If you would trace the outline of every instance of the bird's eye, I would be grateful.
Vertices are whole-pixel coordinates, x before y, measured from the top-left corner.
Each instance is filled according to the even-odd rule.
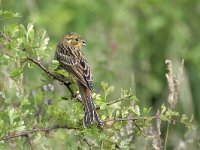
[[[78,38],[75,38],[75,41],[78,41]]]

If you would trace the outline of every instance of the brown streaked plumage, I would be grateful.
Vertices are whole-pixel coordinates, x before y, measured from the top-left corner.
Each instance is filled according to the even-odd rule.
[[[92,81],[93,80],[91,71],[89,66],[88,63],[84,57],[83,53],[80,50],[82,46],[86,45],[86,42],[81,38],[79,34],[75,33],[70,33],[63,37],[62,39],[57,46],[55,57],[59,62],[61,67],[66,70],[74,76],[75,76],[81,97],[84,104],[85,110],[85,114],[83,122],[84,122],[84,126],[87,127],[91,124],[93,120],[96,120],[97,124],[102,128],[103,124],[98,117],[91,95],[91,91],[93,90]]]

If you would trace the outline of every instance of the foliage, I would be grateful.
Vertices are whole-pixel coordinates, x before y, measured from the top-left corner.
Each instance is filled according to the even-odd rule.
[[[32,0],[24,2],[20,0],[16,3],[11,0],[7,0],[2,3],[3,10],[0,11],[1,30],[0,37],[0,142],[0,149],[49,149],[105,149],[141,149],[182,148],[184,142],[185,147],[193,149],[197,148],[198,130],[189,130],[195,126],[194,122],[199,120],[199,96],[198,92],[199,70],[198,44],[199,30],[199,14],[197,10],[198,0],[167,2],[156,0],[151,1],[131,2],[126,0],[122,1],[76,1],[52,0],[46,1]],[[71,31],[76,31],[82,34],[88,41],[88,50],[84,51],[92,68],[94,76],[95,91],[93,95],[99,116],[104,122],[104,129],[99,129],[95,124],[86,129],[82,127],[83,109],[82,105],[75,95],[77,88],[75,84],[68,86],[68,82],[74,81],[65,71],[57,69],[59,63],[53,59],[56,44],[61,36]],[[181,59],[185,59],[184,81],[180,87],[184,90],[178,98],[177,106],[172,107],[166,103],[167,84],[165,79],[166,67],[163,62],[167,58],[172,59],[175,65],[175,71]],[[21,14],[13,13],[14,9]],[[122,90],[126,89],[131,86],[131,90]]]
[[[150,109],[144,108],[139,107],[136,103],[138,101],[131,91],[133,90],[121,90],[121,95],[120,99],[116,101],[108,102],[108,96],[112,94],[114,90],[114,86],[109,86],[108,83],[102,82],[102,94],[92,93],[96,103],[100,117],[104,122],[104,129],[99,129],[95,124],[89,128],[82,128],[83,108],[80,102],[67,96],[69,100],[62,99],[56,92],[53,81],[48,74],[43,74],[42,70],[40,65],[46,62],[48,70],[54,71],[53,73],[59,76],[61,75],[67,80],[69,80],[68,75],[63,74],[63,71],[57,69],[58,63],[54,60],[51,61],[46,58],[50,58],[49,53],[52,49],[48,45],[49,38],[46,35],[46,31],[42,29],[34,30],[34,25],[30,23],[26,26],[16,24],[7,26],[1,34],[1,68],[5,70],[10,74],[3,74],[5,80],[4,84],[1,88],[1,111],[0,116],[1,120],[0,125],[0,131],[1,147],[10,147],[9,143],[6,140],[17,137],[18,138],[12,140],[17,148],[22,148],[25,143],[29,143],[31,147],[40,148],[36,146],[41,144],[43,148],[58,148],[57,146],[75,149],[85,147],[100,149],[109,149],[134,147],[134,143],[130,142],[133,140],[133,135],[141,136],[143,134],[146,138],[149,134],[143,133],[144,129],[152,126],[152,119],[164,121],[173,122],[174,120],[186,125],[187,127],[191,127],[190,123],[186,115],[179,116],[179,113],[172,110],[163,105],[161,107],[160,113],[153,117],[150,116]],[[126,106],[119,105],[123,101],[127,101],[130,103]],[[40,79],[41,83],[36,83],[36,79]],[[64,132],[61,132],[59,128],[64,128]],[[49,134],[45,136],[42,131]],[[15,92],[10,93],[10,88]],[[30,84],[31,80],[36,84]],[[34,59],[37,63],[29,60]],[[52,140],[56,142],[51,143]]]

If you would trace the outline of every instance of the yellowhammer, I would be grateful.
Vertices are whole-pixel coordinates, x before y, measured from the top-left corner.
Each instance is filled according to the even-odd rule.
[[[66,70],[74,76],[76,80],[82,100],[83,103],[85,108],[85,113],[83,123],[84,121],[84,127],[88,127],[92,122],[95,119],[98,125],[98,126],[103,127],[103,123],[101,121],[98,117],[91,95],[91,91],[93,90],[92,81],[93,80],[89,65],[80,49],[81,49],[81,47],[86,45],[86,43],[81,37],[79,34],[73,32],[64,36],[57,46],[55,57],[58,60],[61,67]]]

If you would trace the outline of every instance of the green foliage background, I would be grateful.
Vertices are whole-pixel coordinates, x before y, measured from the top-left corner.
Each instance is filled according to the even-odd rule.
[[[167,72],[165,62],[166,58],[172,60],[176,74],[183,58],[185,60],[184,75],[183,80],[181,83],[178,101],[176,108],[181,114],[194,115],[194,121],[195,131],[190,131],[182,126],[171,126],[169,134],[168,148],[177,148],[182,140],[186,143],[186,149],[192,147],[191,144],[186,142],[188,137],[192,136],[191,138],[195,145],[199,142],[198,129],[200,122],[200,95],[199,91],[200,75],[200,32],[199,28],[200,24],[200,1],[196,0],[176,0],[172,1],[156,0],[143,1],[137,0],[116,0],[114,1],[102,0],[95,1],[91,0],[24,0],[2,0],[0,6],[1,10],[8,10],[19,13],[21,17],[9,19],[9,13],[0,18],[0,30],[8,31],[9,35],[17,36],[13,33],[9,33],[10,30],[14,31],[15,25],[22,24],[26,27],[30,23],[34,24],[36,38],[44,44],[46,39],[43,36],[45,31],[50,40],[48,45],[40,45],[39,49],[46,49],[39,55],[45,56],[43,64],[47,67],[53,59],[56,45],[62,36],[72,31],[80,33],[88,43],[87,47],[82,49],[92,69],[94,80],[95,93],[103,94],[101,82],[103,81],[115,87],[114,92],[108,95],[106,102],[114,101],[121,96],[121,89],[131,89],[139,101],[137,102],[141,109],[145,107],[152,107],[151,114],[154,115],[163,103],[167,103],[168,89],[165,73]],[[27,109],[32,112],[26,112],[26,107],[30,108],[29,104],[37,108],[38,104],[45,100],[51,99],[53,104],[51,108],[42,111],[53,111],[48,113],[61,120],[53,120],[62,123],[69,120],[65,118],[59,118],[59,111],[55,111],[53,106],[59,105],[60,113],[63,113],[62,108],[66,111],[66,114],[72,117],[70,120],[81,119],[82,110],[76,109],[74,114],[68,110],[74,105],[81,107],[80,104],[71,101],[66,104],[62,101],[59,101],[60,97],[67,95],[65,87],[56,82],[54,91],[41,92],[40,87],[49,83],[48,79],[40,69],[31,64],[25,65],[24,70],[26,89],[32,97],[16,98],[16,93],[20,94],[20,89],[16,90],[16,86],[8,76],[14,76],[18,73],[11,71],[18,66],[5,61],[1,57],[0,80],[0,90],[10,97],[6,100],[13,105],[7,107],[9,111],[22,104],[25,108],[19,110],[28,115],[34,114],[36,110]],[[80,135],[75,135],[71,136],[71,130],[64,135],[62,131],[58,131],[50,138],[40,134],[34,139],[34,143],[40,143],[41,140],[45,141],[43,146],[47,148],[53,146],[52,141],[55,145],[67,145],[74,150],[78,147],[74,144]],[[136,149],[143,148],[139,143],[142,141],[140,137],[133,140]],[[52,122],[44,123],[49,118],[44,118],[39,121],[46,127]],[[120,104],[122,108],[130,105],[130,101],[124,101]],[[100,111],[101,117],[104,118],[112,113],[103,114],[106,112]],[[161,131],[167,129],[164,122]],[[72,121],[67,123],[73,125],[77,123]],[[28,49],[30,45],[23,45]],[[30,52],[29,56],[36,56]],[[102,105],[95,101],[98,106]],[[5,95],[1,93],[0,98]],[[88,134],[93,131],[89,129]],[[27,106],[21,103],[28,103]],[[21,143],[17,142],[20,148]],[[5,111],[1,107],[0,111]],[[33,120],[29,120],[31,125]],[[10,115],[14,114],[11,110]],[[33,115],[29,118],[35,118]],[[124,148],[129,148],[133,145],[129,146]],[[61,146],[57,149],[63,149]],[[19,57],[24,55],[18,54]],[[102,145],[107,145],[107,142]]]

